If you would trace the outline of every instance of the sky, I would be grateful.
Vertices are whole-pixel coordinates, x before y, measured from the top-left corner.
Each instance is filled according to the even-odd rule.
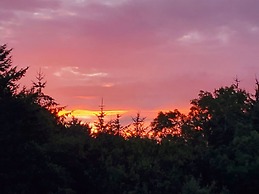
[[[155,117],[160,110],[166,111],[177,109],[183,112],[187,112],[190,106],[190,100],[196,98],[200,90],[211,91],[222,86],[228,86],[233,83],[236,76],[241,81],[240,86],[252,92],[255,84],[255,76],[259,76],[259,1],[255,0],[0,0],[0,44],[7,44],[9,48],[13,48],[13,64],[19,67],[30,67],[22,83],[29,87],[40,69],[44,73],[47,84],[45,92],[51,96],[67,110],[84,110],[85,118],[91,117],[92,111],[98,110],[102,97],[106,108],[112,116],[117,111],[122,114],[134,116],[138,111],[144,116]]]

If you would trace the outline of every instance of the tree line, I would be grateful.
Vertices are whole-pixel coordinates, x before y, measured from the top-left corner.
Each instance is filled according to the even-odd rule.
[[[238,81],[228,86],[218,88],[212,92],[200,91],[197,98],[192,100],[189,114],[183,114],[177,110],[165,112],[159,112],[147,129],[144,124],[144,119],[138,113],[130,126],[121,126],[119,114],[113,121],[104,122],[105,112],[102,108],[95,124],[95,134],[88,124],[74,118],[67,120],[65,116],[59,116],[58,112],[64,108],[57,104],[54,99],[42,92],[46,84],[40,71],[31,88],[19,87],[19,80],[25,75],[28,68],[19,69],[12,64],[11,51],[3,44],[0,48],[0,186],[0,192],[9,194],[18,193],[63,193],[68,194],[77,193],[152,194],[167,193],[198,194],[259,193],[259,83],[256,79],[254,95],[239,87]]]

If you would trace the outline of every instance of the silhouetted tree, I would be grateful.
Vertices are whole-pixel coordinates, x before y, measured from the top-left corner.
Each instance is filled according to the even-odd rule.
[[[189,115],[191,119],[193,127],[197,130],[202,130],[205,138],[207,138],[209,145],[217,145],[228,144],[233,139],[235,132],[240,131],[240,124],[244,130],[246,125],[247,114],[251,108],[251,99],[249,94],[245,91],[238,88],[234,85],[229,86],[231,87],[220,88],[214,91],[214,93],[207,92],[201,91],[198,99],[194,99],[191,103],[192,104],[191,111]]]
[[[141,117],[139,111],[135,117],[132,117],[132,122],[133,120],[132,124],[133,128],[131,128],[132,132],[131,132],[134,137],[144,137],[146,135],[147,131],[148,128],[143,124],[145,124],[144,122],[146,118],[147,117]]]
[[[163,113],[162,111],[158,113],[158,115],[153,121],[151,124],[152,132],[153,130],[154,136],[156,136],[160,138],[168,136],[166,135],[178,136],[181,134],[181,130],[184,120],[184,115],[182,114],[176,109],[176,110]]]
[[[61,119],[53,110],[56,106],[46,106],[46,103],[51,102],[52,98],[46,100],[43,90],[46,84],[42,71],[38,73],[32,89],[24,88],[18,92],[18,82],[25,73],[27,68],[20,70],[11,66],[10,50],[4,44],[0,49],[0,164],[0,193],[112,193],[116,194],[125,193],[153,193],[157,194],[168,193],[193,193],[202,194],[231,193],[242,194],[246,192],[254,194],[259,193],[259,132],[259,108],[258,97],[259,85],[256,79],[256,94],[252,95],[239,88],[239,81],[227,87],[222,87],[212,92],[201,91],[197,99],[192,100],[190,112],[186,117],[177,110],[165,112],[159,112],[151,124],[153,132],[162,134],[159,142],[146,135],[149,128],[144,125],[145,118],[141,117],[139,113],[132,119],[131,127],[123,127],[120,122],[120,116],[108,123],[104,122],[105,114],[103,100],[100,107],[102,111],[97,115],[98,121],[94,124],[100,133],[92,138],[90,126],[73,117],[69,121]],[[126,138],[116,134],[127,134]]]
[[[121,116],[120,114],[117,114],[115,119],[114,119],[109,122],[108,123],[108,131],[106,131],[110,134],[117,135],[122,135],[122,132],[124,128],[121,124],[120,120]]]
[[[259,82],[257,78],[255,80],[256,87],[255,85],[255,91],[252,107],[250,118],[252,123],[252,127],[253,129],[258,131],[259,133]]]
[[[95,129],[97,130],[97,134],[100,133],[106,133],[108,129],[108,126],[104,119],[106,115],[105,111],[104,113],[104,108],[103,99],[102,99],[100,107],[100,112],[96,115],[98,120],[99,121],[97,121],[93,124],[95,124]]]
[[[36,82],[33,81],[32,93],[33,93],[36,98],[36,102],[41,106],[49,110],[55,117],[57,121],[61,121],[62,119],[63,118],[59,118],[58,113],[65,107],[59,107],[57,102],[50,96],[45,94],[43,91],[43,90],[46,86],[47,81],[44,81],[44,76],[42,71],[40,69],[36,76]]]
[[[18,94],[16,93],[19,86],[16,82],[20,80],[25,74],[28,68],[28,67],[17,70],[17,66],[12,67],[12,58],[10,55],[12,49],[7,49],[7,45],[5,44],[1,46],[0,47],[0,99],[3,98],[9,97]]]
[[[259,102],[259,82],[257,78],[255,80],[256,84],[255,91],[255,98],[256,102]]]
[[[36,79],[38,81],[34,82],[33,80],[33,89],[35,89],[38,94],[39,92],[39,95],[43,94],[43,91],[42,90],[46,87],[46,83],[48,82],[44,81],[44,76],[42,71],[40,70],[42,69],[40,69],[37,74]]]
[[[18,93],[19,84],[17,82],[25,75],[27,68],[17,70],[16,65],[13,68],[10,54],[12,49],[8,50],[5,45],[0,47],[0,131],[0,167],[1,193],[41,193],[56,192],[59,188],[54,186],[59,180],[59,176],[54,166],[55,166],[50,160],[46,153],[45,145],[49,142],[52,136],[57,129],[56,122],[53,118],[50,112],[35,102],[35,96],[31,91],[24,89]],[[44,183],[41,181],[43,180],[47,181]]]

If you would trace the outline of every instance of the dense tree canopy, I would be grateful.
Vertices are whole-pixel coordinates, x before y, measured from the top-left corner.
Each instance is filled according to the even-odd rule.
[[[106,122],[105,118],[106,114],[102,106],[93,130],[88,124],[74,118],[68,120],[57,115],[60,108],[54,99],[44,93],[45,82],[40,71],[31,89],[19,88],[19,80],[25,75],[27,68],[18,70],[16,66],[12,66],[11,51],[4,44],[0,49],[0,189],[0,193],[123,193],[127,194],[140,193],[169,193],[196,194],[259,193],[259,85],[257,81],[254,95],[247,92],[235,84],[217,89],[213,92],[200,91],[197,99],[192,100],[189,114],[185,115],[176,110],[165,112],[159,112],[157,116],[149,126],[145,123],[145,119],[138,114],[132,118],[132,122],[126,126],[121,126],[119,114],[114,120]]]

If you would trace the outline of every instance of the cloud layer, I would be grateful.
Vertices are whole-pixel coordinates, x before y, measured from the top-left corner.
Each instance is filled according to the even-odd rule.
[[[199,89],[210,90],[225,85],[231,84],[236,75],[241,79],[241,86],[253,90],[254,76],[259,70],[259,51],[259,2],[252,0],[232,0],[228,1],[220,0],[117,0],[25,0],[0,0],[0,40],[1,44],[5,43],[14,48],[14,63],[23,66],[30,66],[28,84],[40,67],[42,68],[48,81],[47,91],[61,103],[73,107],[93,108],[98,106],[100,100],[103,96],[109,106],[114,108],[140,110],[151,110],[181,108],[189,107],[189,100],[196,97]],[[78,96],[91,96],[91,98],[78,98]]]

